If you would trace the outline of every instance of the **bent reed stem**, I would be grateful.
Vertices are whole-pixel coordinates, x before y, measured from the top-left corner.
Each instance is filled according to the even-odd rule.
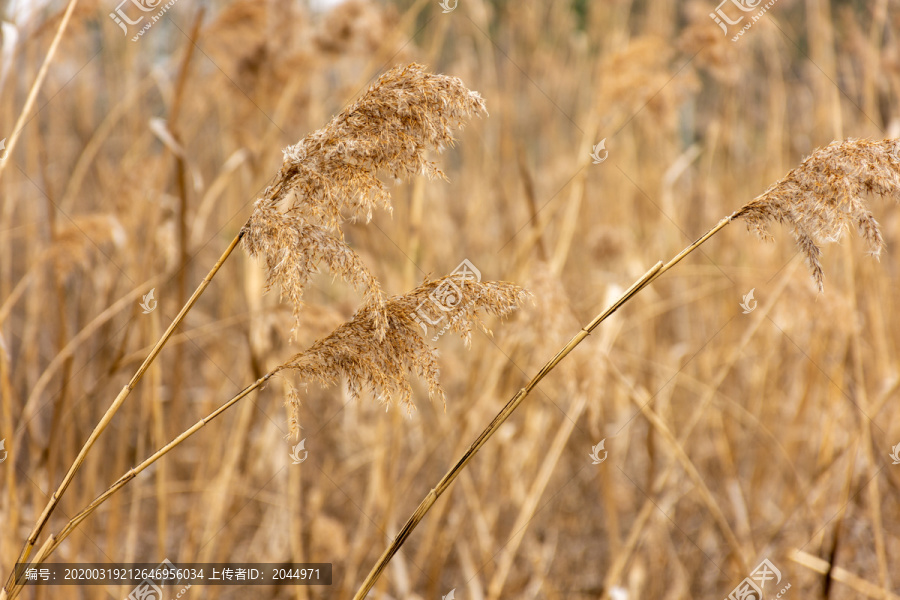
[[[49,500],[22,549],[16,563],[23,563],[27,561],[40,534],[89,452],[121,406],[165,345],[176,329],[208,286],[210,282],[241,240],[245,231],[243,227],[235,237],[162,335],[128,383],[119,393],[96,426],[83,446],[60,484]],[[7,594],[11,593],[16,577],[13,569],[0,595],[0,600],[5,600]],[[15,598],[13,594],[8,598]]]
[[[644,288],[696,249],[731,221],[739,213],[735,213],[724,219],[666,263],[658,262],[640,278],[609,307],[578,332],[504,407],[457,462],[428,494],[379,559],[356,594],[353,600],[362,600],[371,589],[386,566],[428,511],[482,447],[540,382],[550,372],[601,323]],[[22,564],[28,559],[38,536],[92,446],[155,358],[241,239],[244,230],[242,229],[198,287],[151,351],[132,379],[118,395],[87,441],[58,489],[53,495],[29,538],[17,564]],[[128,471],[67,523],[59,532],[48,537],[38,551],[30,565],[39,565],[95,510],[140,473],[194,434],[216,417],[261,386],[283,367],[279,367],[267,373],[139,464]],[[0,600],[14,600],[26,584],[16,574],[23,575],[25,570],[14,568],[4,589],[0,591]]]
[[[40,564],[92,513],[115,493],[143,471],[197,432],[212,420],[255,390],[259,388],[278,372],[277,368],[270,371],[251,384],[246,387],[218,408],[201,419],[191,427],[187,429],[142,462],[130,469],[79,513],[68,521],[58,534],[52,534],[38,551],[29,567]],[[26,583],[18,581],[24,573],[25,567],[13,570],[13,578],[17,580],[8,597],[9,600],[14,600]],[[0,600],[6,600],[7,596],[0,594]],[[16,574],[16,570],[21,571],[18,578]]]
[[[447,472],[422,501],[382,554],[367,576],[354,596],[352,600],[364,600],[390,561],[436,501],[448,488],[481,448],[518,407],[544,377],[548,374],[579,344],[601,323],[639,292],[694,251],[739,215],[739,210],[721,220],[712,228],[664,264],[660,261],[635,282],[609,307],[573,336],[571,340],[549,361],[540,370],[526,385],[513,396],[470,446],[462,456]]]

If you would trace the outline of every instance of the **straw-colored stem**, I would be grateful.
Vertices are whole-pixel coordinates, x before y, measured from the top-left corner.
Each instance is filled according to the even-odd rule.
[[[566,416],[552,441],[548,446],[537,474],[522,504],[515,522],[510,529],[514,534],[504,548],[504,553],[498,560],[498,566],[488,586],[487,600],[497,600],[502,597],[503,588],[512,570],[520,545],[537,510],[540,499],[546,489],[552,475],[562,456],[567,443],[587,405],[588,395],[580,392],[574,399],[571,406],[567,407]]]
[[[599,600],[610,600],[609,591],[620,578],[635,549],[638,545],[650,517],[654,510],[658,510],[658,506],[654,498],[659,495],[680,463],[673,460],[653,481],[643,505],[630,525],[630,532],[604,576],[604,593]],[[680,447],[685,447],[693,432],[700,422],[701,418],[708,413],[708,409],[725,379],[758,331],[761,325],[768,317],[767,308],[761,308],[756,317],[737,345],[733,346],[729,355],[725,357],[723,363],[707,387],[707,391],[694,406],[692,416],[681,429],[680,434],[676,442]],[[771,294],[771,299],[767,306],[773,306],[784,292],[793,272],[792,266],[786,272]]]
[[[23,107],[13,128],[13,132],[9,138],[9,144],[5,149],[6,157],[10,157],[15,148],[42,86],[63,35],[67,27],[78,0],[71,0],[65,11],[49,48],[46,56],[32,85]],[[8,160],[0,160],[0,179],[5,169]]]
[[[189,255],[188,250],[188,174],[187,157],[183,151],[174,153],[176,172],[175,178],[178,195],[177,228],[178,263],[179,267],[176,290],[178,303],[184,302],[186,296]],[[180,67],[169,117],[168,127],[176,143],[183,148],[181,136],[177,125],[191,62],[204,13],[202,6],[195,17]],[[180,345],[175,348],[171,384],[173,406],[182,406],[180,400],[183,386],[184,346]]]
[[[422,501],[416,510],[378,560],[355,595],[353,600],[362,600],[369,592],[388,563],[435,502],[441,496],[479,450],[516,409],[540,381],[587,336],[594,327],[606,317],[612,314],[615,310],[652,280],[663,266],[660,261],[625,292],[619,300],[592,322],[592,325],[581,330],[532,378],[530,382],[511,399],[507,403],[488,426]]]
[[[788,554],[789,559],[814,572],[828,577],[837,582],[844,584],[869,598],[889,600],[900,600],[900,596],[893,593],[888,589],[872,583],[839,566],[835,565],[828,561],[798,549],[793,549]]]
[[[197,432],[208,423],[232,406],[268,381],[278,370],[276,369],[265,374],[252,384],[246,387],[226,402],[179,435],[142,462],[133,467],[75,516],[56,534],[51,535],[39,551],[30,566],[34,567],[43,562],[78,526],[85,519],[114,494],[143,471]],[[0,593],[0,600],[14,600],[24,586],[24,582],[16,581],[9,591],[8,597],[5,593]],[[15,568],[11,577],[15,580]],[[19,570],[24,572],[24,568]]]
[[[546,375],[550,373],[556,366],[602,322],[645,287],[665,272],[670,269],[732,221],[737,213],[724,218],[715,226],[666,263],[659,262],[641,277],[608,308],[597,316],[574,336],[529,382],[526,386],[513,396],[455,464],[448,471],[422,501],[380,557],[367,576],[354,596],[354,600],[363,600],[374,585],[389,562],[436,501],[449,487],[455,479],[487,441],[499,428]]]
[[[232,241],[200,284],[150,352],[127,385],[119,393],[96,426],[78,454],[56,491],[54,492],[31,532],[16,562],[21,563],[27,561],[40,533],[82,464],[86,456],[113,417],[172,335],[181,322],[211,281],[221,266],[238,244],[243,234],[242,229]],[[8,592],[15,578],[14,569],[3,588]]]

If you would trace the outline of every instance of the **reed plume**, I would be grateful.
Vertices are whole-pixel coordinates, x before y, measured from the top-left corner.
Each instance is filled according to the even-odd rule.
[[[436,349],[427,343],[421,315],[437,327],[458,333],[468,345],[473,324],[491,333],[480,317],[481,312],[503,317],[515,310],[530,295],[524,289],[507,282],[481,281],[455,273],[433,280],[428,280],[409,293],[388,298],[381,307],[365,303],[351,319],[279,367],[275,371],[291,370],[304,382],[315,381],[326,386],[335,384],[339,376],[345,377],[351,397],[357,400],[365,390],[371,391],[379,402],[387,404],[393,396],[404,404],[409,412],[415,408],[408,376],[414,373],[427,383],[430,397],[446,401],[439,380],[439,369]],[[299,397],[295,390],[289,390],[286,402],[291,412],[289,436],[295,436],[299,431],[298,423]],[[454,306],[436,305],[434,299],[450,288],[458,292]],[[374,339],[383,323],[383,339],[376,343]]]
[[[770,220],[789,225],[798,247],[803,252],[818,290],[823,291],[824,275],[820,262],[821,244],[839,241],[846,229],[855,226],[861,237],[865,239],[873,256],[878,257],[885,244],[878,224],[868,207],[865,195],[869,193],[895,197],[900,187],[900,159],[897,154],[900,149],[900,141],[889,139],[878,141],[858,139],[833,142],[816,150],[799,165],[759,196],[742,207],[733,217],[743,219],[749,229],[763,239],[772,239],[766,225]]]
[[[379,308],[373,314],[375,331],[379,338],[384,335],[386,324],[382,316],[385,300],[380,285],[343,238],[342,222],[364,217],[368,223],[376,207],[391,210],[390,193],[377,173],[384,172],[395,180],[420,174],[433,178],[444,177],[440,169],[425,157],[427,150],[441,150],[454,142],[453,129],[462,127],[469,116],[486,112],[484,102],[478,93],[467,89],[458,78],[427,73],[423,66],[414,63],[404,68],[397,67],[383,74],[358,101],[333,118],[329,124],[284,150],[283,165],[274,182],[257,201],[249,221],[243,230],[243,246],[253,256],[263,256],[268,269],[267,290],[277,283],[294,306],[295,326],[299,321],[303,291],[318,262],[324,263],[331,272],[364,291],[364,304]]]

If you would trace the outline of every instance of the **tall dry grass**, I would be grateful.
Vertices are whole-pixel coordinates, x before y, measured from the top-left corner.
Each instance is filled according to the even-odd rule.
[[[247,396],[114,494],[57,548],[56,561],[308,560],[335,563],[333,588],[253,589],[266,597],[351,597],[409,514],[504,405],[581,326],[621,295],[635,277],[753,198],[831,140],[861,139],[857,153],[877,170],[890,166],[875,140],[897,137],[898,53],[895,16],[886,0],[864,5],[782,0],[736,44],[721,35],[707,2],[523,3],[464,1],[448,15],[435,3],[350,3],[327,14],[263,2],[212,3],[204,14],[187,64],[196,7],[180,2],[136,44],[108,18],[111,5],[79,1],[0,180],[0,434],[10,455],[0,466],[0,563],[5,572],[96,423],[181,307],[177,272],[196,285],[238,233],[284,158],[281,151],[340,112],[388,67],[415,61],[459,77],[484,97],[492,116],[463,131],[459,148],[440,159],[449,181],[391,186],[393,213],[342,225],[344,240],[380,283],[387,299],[469,258],[489,278],[520,282],[534,293],[536,305],[466,350],[448,335],[437,342],[446,404],[425,402],[428,384],[412,383],[415,413],[352,401],[345,386],[297,388],[308,461],[291,466],[286,381],[271,378],[257,399]],[[622,587],[632,598],[725,597],[761,558],[769,557],[792,585],[787,597],[890,597],[898,582],[898,471],[887,454],[900,440],[898,425],[897,210],[863,190],[857,194],[877,217],[885,247],[879,264],[861,257],[868,244],[849,236],[815,256],[827,277],[823,294],[806,277],[790,233],[809,236],[824,213],[797,214],[771,203],[775,244],[761,244],[736,227],[727,227],[609,318],[543,380],[440,497],[374,586],[378,598],[499,597],[596,598]],[[116,479],[288,358],[351,319],[363,296],[326,273],[311,278],[294,342],[292,304],[259,294],[268,276],[256,261],[235,256],[224,265],[90,454],[46,527],[57,532]],[[3,53],[0,136],[9,138],[65,14],[58,3],[19,23],[14,54]],[[21,597],[126,597],[130,589],[28,587]],[[837,195],[831,208],[857,228],[867,215]],[[244,597],[247,589],[206,587],[204,597]],[[606,137],[608,161],[591,165],[590,148]],[[596,466],[586,454],[604,437],[609,458]],[[154,286],[160,306],[144,315],[137,303]],[[176,349],[182,351],[183,375],[178,391],[172,388]],[[738,303],[752,287],[759,306],[745,315]],[[832,162],[841,178],[852,163]]]

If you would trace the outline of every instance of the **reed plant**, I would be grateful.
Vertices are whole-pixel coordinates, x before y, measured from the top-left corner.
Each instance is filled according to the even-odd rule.
[[[871,254],[877,258],[884,244],[878,223],[868,208],[867,198],[870,193],[900,201],[900,140],[886,139],[879,141],[849,139],[832,143],[815,151],[798,166],[764,192],[718,223],[712,228],[665,263],[660,261],[639,278],[612,304],[574,335],[510,400],[432,489],[402,527],[373,567],[354,596],[354,600],[361,600],[366,597],[389,562],[438,499],[444,493],[477,453],[544,378],[602,323],[653,281],[671,269],[734,220],[741,220],[762,239],[772,239],[766,225],[770,220],[788,225],[800,252],[804,254],[813,279],[821,292],[824,285],[824,275],[819,259],[822,243],[839,241],[846,230],[854,226],[869,245]],[[737,560],[743,570],[749,572],[743,558],[738,554]],[[731,533],[732,549],[739,549],[736,538]],[[723,530],[730,535],[731,529],[725,524]],[[714,510],[722,524],[726,521]]]
[[[396,399],[412,410],[412,391],[406,375],[414,372],[426,381],[430,394],[444,401],[435,349],[424,340],[414,313],[455,275],[428,281],[408,294],[385,298],[378,282],[341,235],[340,225],[346,218],[371,217],[375,207],[390,209],[390,196],[377,174],[383,168],[395,178],[417,174],[439,177],[442,172],[424,156],[426,150],[453,143],[451,125],[459,127],[469,115],[485,111],[481,96],[466,89],[458,79],[429,75],[417,64],[383,74],[364,96],[325,127],[286,150],[282,171],[257,201],[249,221],[142,364],[145,370],[241,238],[251,256],[264,256],[268,272],[267,288],[278,285],[300,319],[303,292],[320,263],[364,292],[362,305],[353,318],[247,387],[141,463],[132,468],[56,533],[49,536],[29,565],[40,565],[86,517],[138,474],[278,373],[291,370],[302,383],[315,382],[328,386],[344,378],[354,399],[369,390],[384,405]],[[356,600],[366,597],[386,565],[441,495],[536,386],[608,317],[734,220],[741,220],[762,239],[772,238],[765,224],[771,221],[787,224],[820,292],[824,287],[820,244],[839,241],[848,228],[855,227],[877,258],[885,243],[866,201],[869,192],[897,199],[900,188],[900,141],[889,139],[878,141],[849,139],[820,148],[770,188],[728,216],[664,264],[659,261],[612,304],[573,336],[507,404],[428,494],[379,559],[355,595]],[[472,300],[458,309],[447,324],[470,344],[472,322],[479,323],[478,310],[505,317],[524,301],[528,293],[513,284],[460,280]],[[141,375],[140,369],[97,427],[53,499],[57,502],[83,459]],[[300,394],[292,388],[286,401],[291,411],[290,436],[300,435]],[[56,503],[49,503],[17,562],[24,563]],[[25,584],[13,571],[4,590],[4,597],[15,598]]]
[[[434,2],[350,0],[326,12],[250,0],[213,1],[203,13],[180,3],[137,44],[122,38],[105,5],[69,0],[42,4],[21,18],[2,7],[0,204],[0,439],[0,553],[6,597],[82,597],[100,588],[38,588],[6,578],[24,549],[32,565],[45,561],[333,561],[334,586],[263,589],[272,598],[438,598],[456,586],[456,597],[723,597],[763,555],[775,562],[800,596],[892,598],[896,591],[900,478],[887,453],[898,443],[896,257],[898,217],[871,200],[896,195],[899,78],[888,2],[842,7],[819,0],[779,5],[733,44],[710,19],[708,1],[541,4],[466,1],[447,14]],[[417,65],[389,70],[379,101],[366,103],[371,74],[416,61],[459,76],[487,98],[492,116],[467,129],[461,149],[439,160],[451,183],[428,185],[439,174],[428,161],[485,102],[453,77],[433,75]],[[429,342],[420,317],[449,288],[466,284],[455,335]],[[466,255],[486,274],[522,284],[464,279],[448,270]],[[285,437],[306,437],[310,461],[290,466]],[[585,453],[605,437],[610,461],[592,466]],[[247,594],[246,587],[210,587],[198,592],[223,599]],[[160,308],[144,315],[137,303],[155,286]],[[755,285],[759,307],[744,315],[738,299]],[[591,148],[605,137],[609,161],[592,165]],[[511,320],[489,340],[479,334],[499,316]],[[729,224],[736,220],[770,244],[758,244]],[[805,258],[813,283],[796,276]],[[882,261],[857,260],[862,246]],[[645,267],[688,243],[672,260]]]
[[[403,391],[401,400],[411,407],[411,388],[405,382],[406,372],[415,372],[425,379],[432,394],[441,396],[435,352],[422,340],[412,314],[444,280],[429,281],[406,296],[385,299],[381,286],[342,236],[341,222],[363,216],[369,221],[375,208],[390,209],[390,194],[378,175],[380,171],[397,180],[419,174],[434,178],[444,175],[425,155],[430,150],[440,151],[453,143],[452,131],[472,115],[484,112],[484,101],[456,78],[430,74],[418,63],[387,71],[356,101],[321,128],[285,150],[282,168],[257,201],[249,219],[172,322],[95,427],[29,535],[15,563],[40,565],[85,517],[144,468],[189,437],[211,419],[282,370],[292,369],[304,380],[331,384],[345,375],[355,397],[367,386],[378,392],[380,400],[387,402],[393,392]],[[276,285],[293,306],[296,319],[301,315],[303,291],[321,264],[363,291],[363,303],[354,319],[250,385],[220,409],[186,431],[152,457],[128,472],[57,534],[50,534],[35,557],[31,553],[45,525],[96,441],[240,241],[251,256],[264,257],[268,272],[267,289]],[[452,328],[466,336],[479,308],[503,316],[514,310],[525,292],[508,283],[468,282],[474,289],[475,301],[460,308],[454,316]],[[25,584],[24,571],[12,569],[0,598],[15,598]],[[299,399],[291,392],[290,434],[299,434]]]

